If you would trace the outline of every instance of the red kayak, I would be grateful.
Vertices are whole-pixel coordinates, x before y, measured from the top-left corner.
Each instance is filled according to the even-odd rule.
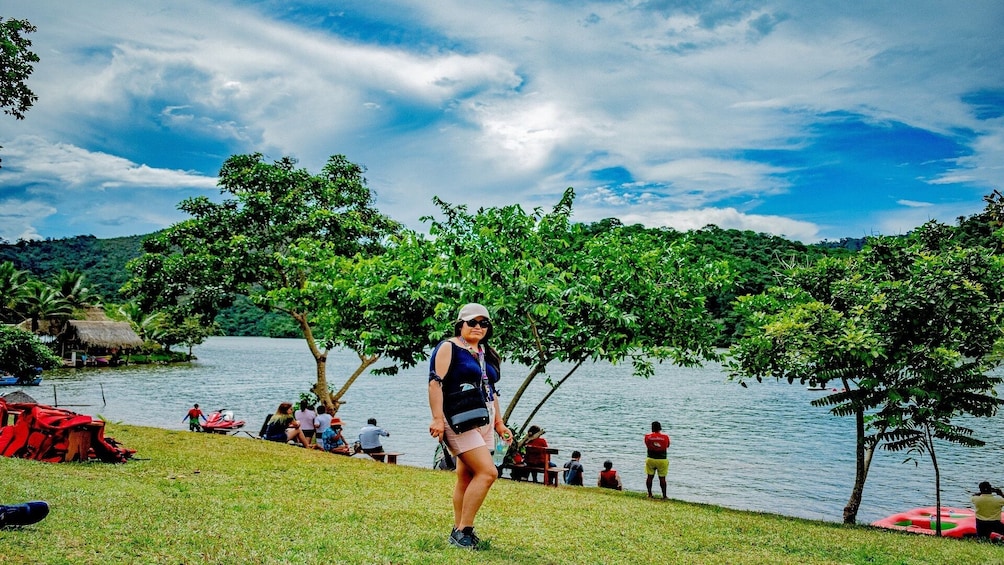
[[[936,507],[922,507],[895,514],[871,523],[873,526],[921,534],[934,535],[937,512]],[[940,509],[941,531],[942,536],[957,538],[967,538],[976,536],[976,522],[974,510],[942,506]]]
[[[246,421],[240,420],[236,420],[233,411],[226,409],[222,409],[211,413],[207,418],[207,421],[202,424],[202,430],[209,433],[216,433],[225,434],[235,432],[244,427]]]

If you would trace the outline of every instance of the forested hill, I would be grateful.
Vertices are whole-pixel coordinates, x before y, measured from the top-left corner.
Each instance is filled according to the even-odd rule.
[[[12,244],[0,242],[0,263],[11,261],[17,269],[29,272],[33,278],[50,282],[61,271],[79,271],[86,275],[87,286],[107,304],[117,304],[125,301],[118,291],[130,277],[125,265],[128,261],[141,255],[143,240],[153,234],[146,234],[119,238],[99,239],[90,235],[61,239],[22,241]],[[216,319],[217,324],[225,335],[285,337],[300,337],[298,329],[288,317],[277,313],[264,313],[242,297],[238,297],[233,306],[222,311]]]
[[[0,244],[0,263],[11,261],[17,269],[30,272],[34,278],[49,280],[60,271],[79,271],[86,274],[89,287],[106,301],[119,302],[121,298],[118,291],[129,277],[125,267],[126,262],[142,254],[142,241],[150,234],[107,239],[99,239],[90,235],[61,239],[22,241],[12,244]]]
[[[826,242],[808,246],[773,235],[708,226],[699,230],[684,233],[667,230],[662,231],[671,241],[685,237],[702,250],[702,256],[709,261],[728,260],[736,272],[736,288],[722,295],[709,297],[709,306],[720,319],[731,319],[731,302],[739,294],[760,292],[773,282],[773,275],[783,263],[811,261],[820,255],[859,251],[864,241],[846,238],[836,242]],[[0,244],[0,263],[11,261],[17,269],[27,271],[35,278],[48,281],[63,270],[76,270],[85,273],[89,288],[109,305],[124,301],[118,291],[129,278],[125,263],[142,254],[142,241],[151,234],[126,237],[105,239],[88,236]],[[290,318],[277,313],[264,313],[240,296],[233,306],[221,312],[216,321],[225,335],[262,335],[276,337],[297,337],[300,333]],[[601,221],[591,226],[594,231],[609,229],[615,221]],[[628,229],[646,229],[638,225]]]

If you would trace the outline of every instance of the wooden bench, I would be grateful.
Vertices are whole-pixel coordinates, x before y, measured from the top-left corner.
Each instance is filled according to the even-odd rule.
[[[558,487],[558,468],[550,466],[551,455],[558,455],[559,449],[547,447],[526,446],[524,459],[535,464],[509,465],[503,466],[510,469],[510,476],[516,481],[529,479],[531,473],[541,473],[543,476],[544,485]]]
[[[403,453],[387,452],[375,452],[366,454],[376,459],[380,457],[385,457],[386,463],[391,464],[397,464],[397,460],[398,456],[403,455]]]

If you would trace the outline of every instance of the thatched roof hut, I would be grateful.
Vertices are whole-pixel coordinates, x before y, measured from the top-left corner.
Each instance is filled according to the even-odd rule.
[[[131,348],[143,346],[143,340],[133,330],[128,322],[73,320],[69,320],[67,332],[70,337],[70,341],[87,348]]]

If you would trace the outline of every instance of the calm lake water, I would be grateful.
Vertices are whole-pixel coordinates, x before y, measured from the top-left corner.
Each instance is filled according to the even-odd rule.
[[[718,365],[687,369],[663,364],[649,381],[631,376],[630,366],[584,365],[555,393],[535,419],[552,447],[560,448],[559,465],[576,449],[582,451],[587,482],[593,484],[604,459],[612,459],[628,490],[645,491],[643,437],[657,419],[671,437],[669,491],[671,498],[839,522],[855,475],[853,419],[830,416],[825,409],[810,406],[810,400],[826,392],[807,391],[803,386],[769,382],[742,387],[729,381]],[[206,413],[226,406],[247,422],[246,430],[255,435],[265,417],[282,401],[295,401],[314,381],[314,363],[303,340],[215,337],[194,349],[198,359],[190,364],[50,371],[41,386],[25,390],[40,402],[59,405],[109,420],[172,429],[188,429],[182,418],[193,403],[199,403]],[[402,452],[401,464],[429,468],[436,443],[428,436],[427,365],[390,377],[365,374],[352,386],[339,413],[351,438],[370,416],[392,434],[383,443],[388,450]],[[867,523],[903,509],[934,504],[934,474],[928,458],[903,464],[906,454],[880,451],[873,462],[858,519]],[[969,450],[946,444],[939,446],[944,506],[967,506],[970,491],[982,480],[1004,483],[1004,418],[969,420],[987,446]],[[329,355],[328,381],[339,386],[358,364],[354,353],[341,351]],[[512,421],[520,424],[549,387],[540,376],[521,401]],[[503,407],[528,371],[523,367],[505,366],[501,386]],[[548,374],[557,381],[566,367],[554,364]]]

